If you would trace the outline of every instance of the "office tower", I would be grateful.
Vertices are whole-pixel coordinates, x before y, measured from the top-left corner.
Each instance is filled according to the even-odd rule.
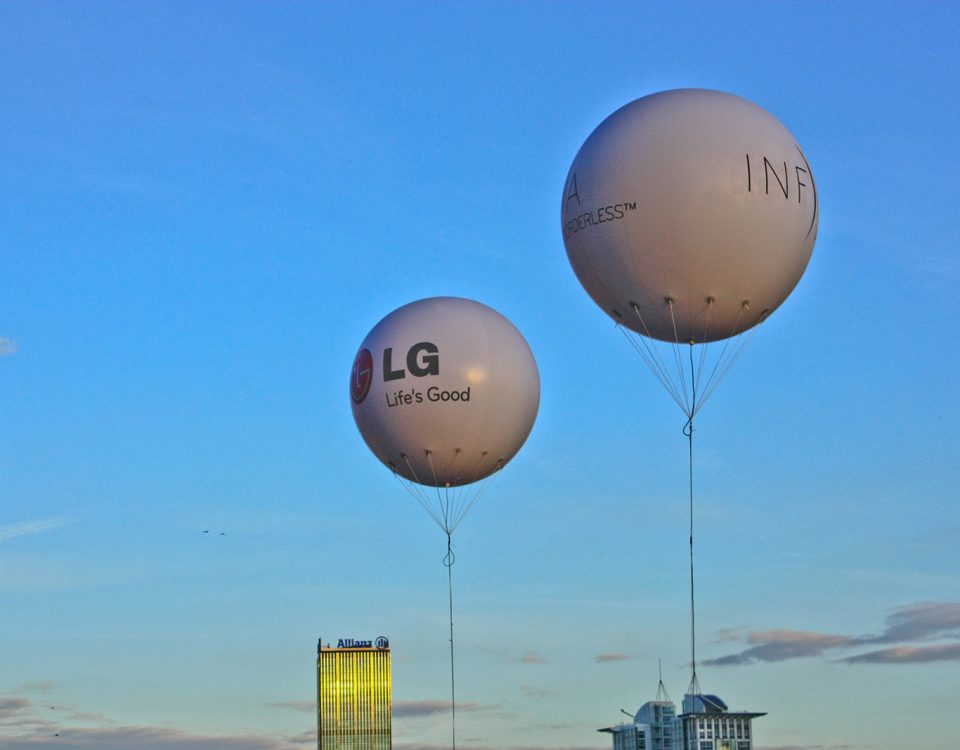
[[[634,715],[632,723],[622,723],[616,726],[604,728],[597,731],[611,733],[613,742],[613,750],[674,750],[676,722],[676,713],[674,704],[669,697],[661,679],[658,684],[658,688],[655,700],[646,702]]]
[[[758,712],[731,712],[723,701],[715,695],[698,694],[694,695],[689,694],[684,696],[683,707],[684,712],[676,718],[677,726],[675,733],[675,750],[752,750],[753,746],[752,719],[766,715]]]
[[[611,727],[604,728],[597,731],[611,733],[613,742],[613,750],[674,750],[675,707],[672,701],[663,700],[648,701],[635,713],[633,723],[624,723]]]
[[[625,723],[596,730],[600,732],[609,732],[613,737],[613,750],[673,750],[673,734],[676,711],[672,701],[664,700],[657,700],[644,703],[633,717],[633,723]]]
[[[723,701],[715,695],[685,695],[683,703],[683,714],[676,715],[674,704],[662,692],[658,692],[657,700],[647,702],[637,711],[632,722],[627,722],[597,730],[612,734],[613,750],[753,750],[752,719],[766,714],[756,712],[730,712]]]
[[[388,640],[382,636],[372,641],[339,639],[335,647],[318,642],[317,670],[318,690],[318,750],[390,750],[392,745],[392,701],[390,652]]]

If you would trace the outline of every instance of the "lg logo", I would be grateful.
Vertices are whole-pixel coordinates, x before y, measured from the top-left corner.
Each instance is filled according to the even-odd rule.
[[[370,351],[366,349],[362,349],[358,353],[355,359],[352,370],[350,388],[352,401],[358,405],[363,402],[369,391],[372,382],[373,372],[373,359]]]
[[[439,349],[434,343],[424,341],[415,344],[408,349],[405,360],[406,369],[396,368],[393,363],[393,347],[385,348],[382,355],[382,372],[384,383],[405,378],[408,371],[412,377],[422,377],[439,374]],[[359,351],[353,364],[350,387],[352,401],[358,405],[364,401],[369,392],[373,379],[374,365],[373,356],[369,350],[364,348]]]
[[[406,366],[412,376],[419,377],[439,374],[439,360],[438,347],[430,342],[421,342],[413,345],[408,351],[406,358]],[[394,370],[392,364],[393,348],[385,348],[383,355],[383,378],[385,382],[404,378],[406,373],[403,369]]]

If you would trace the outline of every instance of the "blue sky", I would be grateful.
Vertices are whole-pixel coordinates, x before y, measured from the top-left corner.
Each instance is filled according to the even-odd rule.
[[[524,332],[541,368],[541,414],[527,443],[454,535],[459,745],[469,748],[600,750],[609,738],[595,733],[656,694],[658,661],[673,699],[681,698],[688,676],[686,449],[680,412],[575,279],[562,246],[559,212],[564,177],[581,142],[607,114],[636,97],[674,87],[721,88],[755,101],[784,121],[811,160],[821,199],[820,235],[806,277],[759,332],[697,421],[699,682],[737,708],[769,712],[755,727],[758,749],[946,750],[957,733],[947,706],[960,687],[960,597],[957,392],[960,261],[953,179],[960,169],[958,10],[950,3],[403,3],[1,3],[0,14],[0,744],[6,747],[295,750],[313,745],[316,638],[390,636],[394,649],[395,745],[401,750],[434,750],[449,741],[445,537],[364,446],[351,417],[346,383],[356,348],[377,320],[401,304],[430,295],[462,295],[495,307]]]

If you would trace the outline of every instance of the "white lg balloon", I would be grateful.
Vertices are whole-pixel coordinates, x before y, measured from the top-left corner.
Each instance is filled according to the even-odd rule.
[[[385,316],[364,339],[353,365],[350,388],[354,419],[367,445],[384,464],[407,479],[424,485],[453,487],[477,481],[499,469],[515,455],[531,431],[539,406],[539,374],[531,351],[521,333],[502,315],[477,301],[453,297],[434,297],[410,303]]]
[[[730,337],[759,323],[785,300],[802,276],[812,253],[818,226],[817,192],[809,163],[789,131],[767,111],[731,93],[683,88],[642,97],[613,113],[594,130],[577,153],[567,178],[562,201],[562,229],[568,257],[582,285],[598,305],[620,323],[644,335],[665,341],[701,343]]]

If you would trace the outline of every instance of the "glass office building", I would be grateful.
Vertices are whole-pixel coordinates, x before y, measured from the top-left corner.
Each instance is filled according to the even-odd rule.
[[[729,711],[727,706],[718,696],[702,694],[693,695],[687,694],[684,698],[683,705],[684,713],[677,717],[678,729],[676,733],[676,750],[753,750],[752,720],[766,714],[758,712]]]
[[[658,699],[644,704],[635,715],[633,721],[597,730],[612,734],[613,750],[753,750],[752,720],[765,713],[730,711],[725,703],[715,695],[687,695],[683,698],[683,714],[677,715],[672,701]]]
[[[636,713],[632,723],[622,723],[616,726],[603,728],[597,731],[611,733],[613,742],[613,750],[674,750],[675,707],[672,701],[659,699],[645,703]]]
[[[392,745],[392,699],[390,649],[386,637],[380,637],[372,641],[338,639],[336,647],[319,641],[317,661],[318,697],[318,750],[390,750]]]

